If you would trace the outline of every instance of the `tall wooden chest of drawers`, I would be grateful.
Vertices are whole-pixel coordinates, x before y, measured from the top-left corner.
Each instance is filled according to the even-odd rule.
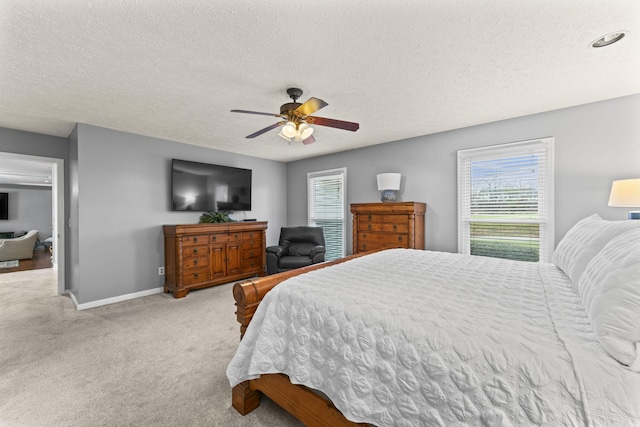
[[[351,204],[350,210],[353,216],[353,253],[393,248],[405,248],[424,249],[425,230],[424,225],[424,217],[426,209],[426,203],[410,202],[385,202],[383,203],[373,203]]]
[[[267,222],[236,222],[230,223],[171,225],[163,225],[165,244],[165,292],[172,292],[176,298],[184,297],[192,289],[198,289],[265,274],[266,258],[266,236]]]

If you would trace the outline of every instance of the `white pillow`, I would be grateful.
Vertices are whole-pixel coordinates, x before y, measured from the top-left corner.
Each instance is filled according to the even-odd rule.
[[[622,233],[634,228],[640,228],[640,221],[636,220],[612,221],[603,220],[599,215],[593,214],[577,223],[570,229],[559,243],[553,255],[553,263],[563,270],[576,286],[589,261],[610,241],[610,240]]]
[[[586,310],[598,339],[607,352],[622,364],[629,366],[632,371],[640,372],[640,228],[623,233],[611,240],[589,263],[581,277],[578,286]]]

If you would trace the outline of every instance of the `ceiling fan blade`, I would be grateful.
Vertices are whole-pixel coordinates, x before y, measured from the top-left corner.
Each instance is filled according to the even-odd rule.
[[[282,125],[286,123],[287,122],[279,122],[272,125],[246,136],[246,138],[254,138]]]
[[[279,114],[270,113],[260,112],[245,110],[229,110],[232,112],[239,113],[252,114],[259,115],[263,115],[275,117],[281,117],[281,115]]]
[[[326,107],[328,104],[324,101],[320,99],[312,97],[304,103],[297,108],[293,113],[300,117],[303,116],[307,116],[317,111],[322,108]]]
[[[313,124],[323,126],[331,127],[346,130],[353,131],[357,131],[359,128],[359,124],[354,122],[350,122],[339,120],[327,118],[318,117],[314,116],[309,116],[304,119],[309,124]]]
[[[314,143],[316,141],[312,134],[311,136],[310,136],[301,142],[304,144],[307,145]]]

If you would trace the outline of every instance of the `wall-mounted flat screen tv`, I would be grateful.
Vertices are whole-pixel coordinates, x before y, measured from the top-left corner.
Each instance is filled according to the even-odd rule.
[[[176,159],[172,159],[171,195],[173,211],[244,211],[251,210],[252,170]]]
[[[8,204],[8,193],[0,193],[0,220],[7,220],[9,219]]]

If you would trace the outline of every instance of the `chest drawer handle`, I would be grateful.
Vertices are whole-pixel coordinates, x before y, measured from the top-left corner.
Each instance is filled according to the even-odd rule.
[[[238,239],[238,234],[235,234],[235,238]]]
[[[252,241],[250,241],[250,246],[253,246],[254,242]]]
[[[193,275],[194,279],[198,279],[198,273],[196,272],[197,273],[193,273]]]
[[[198,264],[198,260],[196,260],[198,259],[194,260],[194,266],[197,266]]]
[[[366,238],[367,236],[367,234],[365,233],[363,233],[363,238]]]
[[[371,230],[372,226],[370,222],[368,225],[368,230]]]
[[[366,250],[366,245],[367,247],[366,243],[363,243],[363,250]]]
[[[401,242],[402,242],[403,239],[402,236],[398,236],[398,241]]]
[[[198,254],[198,248],[194,248],[193,250],[193,254],[195,255]]]
[[[396,231],[397,229],[397,225],[395,224],[393,224],[393,231]]]
[[[197,243],[198,239],[197,237],[194,237],[193,240],[194,243]]]
[[[212,235],[212,240],[215,241],[216,241],[216,237],[218,237],[214,235],[213,237]]]

